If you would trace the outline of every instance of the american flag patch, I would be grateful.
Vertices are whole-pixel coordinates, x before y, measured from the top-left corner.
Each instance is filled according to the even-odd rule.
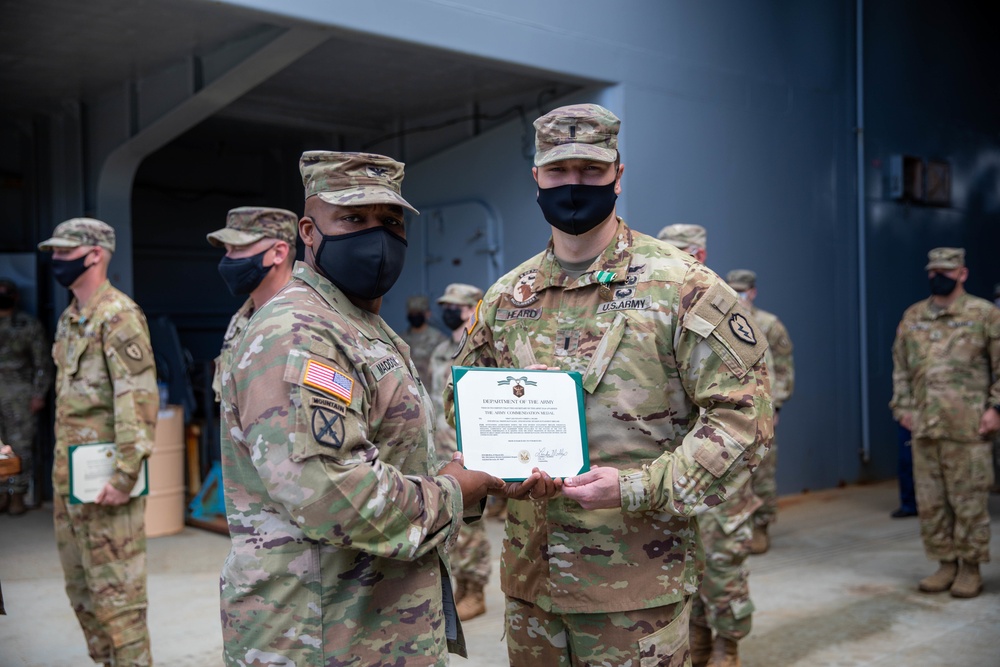
[[[353,380],[344,374],[329,366],[310,359],[307,363],[303,380],[305,385],[315,388],[337,397],[350,405],[352,394]]]

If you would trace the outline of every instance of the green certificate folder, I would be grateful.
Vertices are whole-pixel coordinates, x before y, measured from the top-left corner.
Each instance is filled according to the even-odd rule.
[[[118,447],[113,443],[94,443],[69,447],[69,475],[70,487],[69,500],[70,504],[92,503],[100,491],[110,479],[114,472],[114,463]],[[130,495],[136,497],[148,494],[148,471],[147,460],[143,460],[137,481]]]

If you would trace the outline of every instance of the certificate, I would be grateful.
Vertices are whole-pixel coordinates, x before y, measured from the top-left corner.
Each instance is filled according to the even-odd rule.
[[[466,468],[484,471],[508,481],[522,481],[537,467],[553,477],[573,476],[590,468],[581,377],[578,372],[462,367],[452,367],[458,449],[463,452]]]
[[[117,450],[115,443],[95,443],[69,447],[69,504],[93,503],[99,493],[110,480],[115,470],[114,466]],[[143,460],[137,481],[130,494],[133,498],[148,493],[148,474],[147,461]]]

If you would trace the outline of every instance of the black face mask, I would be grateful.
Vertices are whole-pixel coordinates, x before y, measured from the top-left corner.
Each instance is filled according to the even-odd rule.
[[[939,273],[935,273],[930,277],[929,282],[930,294],[938,296],[946,296],[950,294],[955,290],[958,281]]]
[[[407,314],[407,319],[409,323],[412,328],[419,328],[423,326],[426,321],[426,317],[424,313],[420,312],[412,312]]]
[[[449,330],[454,331],[458,329],[464,325],[464,317],[463,317],[461,308],[444,308],[442,311],[442,321]]]
[[[570,184],[538,190],[537,201],[548,223],[559,230],[572,235],[578,235],[588,232],[606,219],[613,212],[617,196],[615,189],[615,180],[608,184],[599,186],[576,184]]]
[[[263,267],[263,257],[270,248],[250,257],[235,259],[224,256],[218,266],[218,270],[229,290],[234,296],[247,295],[257,288],[274,265]]]
[[[86,254],[78,258],[70,260],[52,259],[52,273],[57,282],[65,288],[69,288],[89,267],[85,265]]]
[[[322,235],[322,240],[315,254],[316,269],[347,295],[366,300],[374,300],[388,292],[402,272],[408,242],[386,228],[381,226],[341,235]]]

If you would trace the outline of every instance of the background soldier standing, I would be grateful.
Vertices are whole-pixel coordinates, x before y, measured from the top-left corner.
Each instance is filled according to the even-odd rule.
[[[409,326],[406,332],[401,336],[410,348],[410,356],[418,372],[419,379],[426,387],[430,387],[430,368],[431,356],[434,349],[447,338],[436,328],[430,325],[431,312],[428,298],[423,295],[415,295],[407,298],[407,318]]]
[[[298,217],[293,212],[282,209],[259,207],[240,207],[228,211],[226,227],[206,235],[209,243],[217,247],[225,247],[227,253],[219,263],[219,271],[230,292],[235,296],[247,295],[247,300],[233,316],[225,333],[220,354],[216,359],[212,386],[215,394],[216,402],[220,402],[223,373],[228,371],[231,360],[231,350],[254,313],[290,280],[292,267],[295,259],[295,245]]]
[[[51,346],[40,322],[30,315],[18,309],[19,292],[15,283],[7,279],[0,279],[0,440],[8,443],[21,461],[21,472],[4,480],[0,478],[0,513],[7,512],[14,517],[25,513],[26,507],[24,499],[34,474],[34,444],[39,412],[44,407],[46,395],[52,382]]]
[[[466,655],[460,622],[454,616],[445,545],[457,535],[466,505],[479,503],[489,488],[503,489],[503,481],[484,473],[465,470],[458,460],[439,468],[434,450],[431,401],[422,384],[416,381],[406,346],[378,314],[383,297],[402,271],[406,247],[403,207],[413,210],[400,193],[403,164],[374,154],[309,151],[299,161],[307,201],[297,229],[305,245],[305,260],[294,265],[292,281],[267,302],[250,322],[235,349],[228,382],[223,385],[221,444],[227,518],[233,543],[221,576],[222,628],[227,666],[348,665],[446,665],[448,649]]]
[[[52,270],[57,282],[73,291],[73,299],[59,319],[52,355],[56,365],[55,455],[52,474],[55,531],[69,599],[84,632],[92,660],[107,665],[152,665],[147,627],[145,497],[129,498],[143,461],[152,451],[158,406],[155,366],[145,316],[136,304],[107,281],[107,267],[115,247],[114,229],[99,220],[77,217],[57,225],[52,237],[38,245],[40,250],[53,252]],[[72,445],[114,442],[117,448],[113,477],[97,495],[95,503],[69,504],[68,448]]]
[[[692,224],[677,223],[664,227],[658,234],[657,238],[673,245],[696,258],[700,262],[704,263],[707,256],[707,233],[703,226]]]
[[[776,431],[779,421],[779,413],[785,402],[790,399],[794,389],[794,373],[793,346],[786,328],[777,316],[753,306],[757,293],[755,272],[745,269],[736,269],[727,273],[727,282],[738,294],[751,313],[753,321],[767,341],[769,348],[767,362],[771,383],[771,393],[774,409],[774,421],[775,435],[769,454],[752,476],[753,493],[763,502],[754,514],[753,539],[751,545],[751,554],[761,554],[766,552],[770,545],[768,526],[777,519],[777,493],[776,474],[777,454]]]
[[[537,201],[553,233],[547,248],[500,279],[486,293],[472,332],[455,362],[460,365],[511,368],[556,368],[582,373],[591,470],[563,481],[560,495],[547,493],[509,502],[500,581],[506,597],[506,635],[511,665],[624,664],[680,664],[687,660],[691,595],[697,590],[703,566],[695,512],[723,501],[745,484],[771,440],[771,405],[763,354],[766,347],[730,288],[716,275],[677,248],[630,229],[615,213],[623,170],[617,151],[618,118],[602,106],[587,104],[559,108],[535,120]],[[453,414],[450,391],[445,404]]]
[[[990,437],[1000,429],[1000,311],[993,303],[966,293],[963,286],[968,277],[964,248],[937,247],[929,252],[928,272],[931,297],[907,308],[899,325],[893,347],[893,395],[890,405],[895,419],[912,432],[913,461],[921,535],[928,558],[939,561],[939,570],[919,582],[919,590],[930,593],[948,590],[953,597],[967,598],[977,596],[983,588],[979,565],[989,560],[990,520],[987,502],[993,475]]]
[[[738,642],[748,636],[752,627],[752,613],[755,609],[749,591],[749,570],[744,562],[750,553],[753,531],[753,513],[762,503],[755,494],[752,483],[747,482],[732,497],[698,515],[697,519],[705,555],[705,571],[692,605],[690,629],[692,667],[736,667],[740,664]],[[690,253],[703,263],[707,258],[707,231],[699,225],[677,224],[662,229],[658,237]],[[755,478],[773,455],[773,450],[754,472]],[[770,348],[765,353],[766,363],[771,364]]]
[[[464,336],[474,321],[477,306],[483,295],[483,291],[472,285],[451,283],[437,302],[442,307],[442,321],[452,332],[451,337],[443,341],[435,348],[431,357],[431,395],[435,412],[434,438],[439,460],[450,461],[457,448],[455,429],[448,424],[444,414],[443,393],[451,376],[452,361],[460,349]],[[492,566],[489,540],[482,520],[461,525],[456,545],[448,552],[456,583],[455,594],[457,614],[464,621],[486,613],[484,589],[488,582]]]

